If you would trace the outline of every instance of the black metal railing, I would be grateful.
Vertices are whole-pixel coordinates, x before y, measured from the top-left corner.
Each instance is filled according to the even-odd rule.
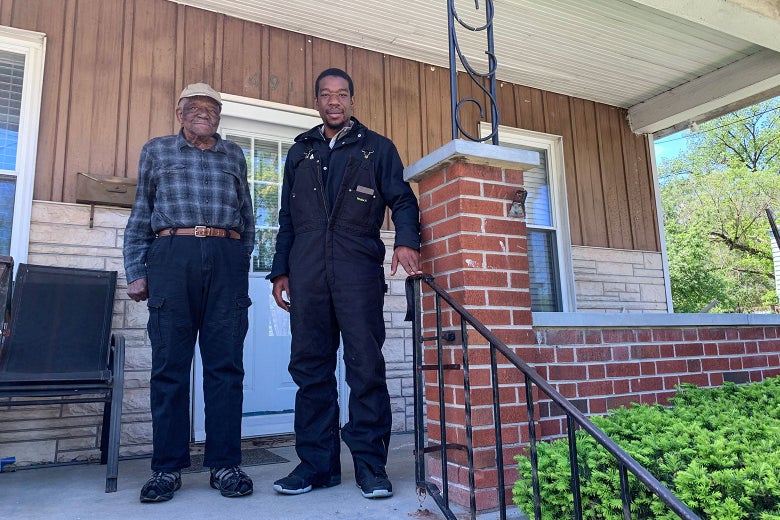
[[[534,385],[565,414],[568,435],[572,501],[574,507],[573,520],[583,519],[580,489],[580,477],[575,433],[578,428],[585,431],[613,456],[618,466],[624,520],[631,520],[628,472],[632,474],[663,502],[672,511],[685,520],[699,520],[698,516],[555,389],[531,367],[438,285],[430,275],[418,275],[406,279],[406,294],[410,317],[413,322],[414,370],[416,482],[419,494],[430,494],[448,520],[457,520],[450,507],[448,477],[448,450],[466,450],[468,463],[469,499],[471,518],[476,518],[474,451],[472,443],[471,388],[469,373],[469,350],[467,325],[489,343],[497,483],[496,487],[500,518],[505,520],[507,498],[504,477],[504,460],[498,377],[498,358],[499,353],[524,375],[529,441],[529,456],[531,464],[534,509],[533,518],[541,520],[541,505],[538,467],[536,421],[534,414]],[[444,390],[445,373],[449,370],[462,370],[464,380],[466,445],[447,442],[447,409]],[[426,446],[424,375],[425,371],[436,371],[438,380],[440,443]],[[436,329],[433,335],[423,336],[422,309],[423,284],[433,291],[436,319]],[[426,468],[426,453],[437,453],[441,460],[442,489],[428,479]],[[442,329],[442,301],[446,302],[452,311],[460,317],[460,334]],[[462,349],[462,364],[444,363],[444,342],[451,343],[458,338]],[[425,364],[423,356],[424,343],[435,342],[437,363]]]
[[[452,138],[457,139],[460,133],[470,140],[475,141],[484,141],[491,140],[493,145],[498,145],[499,112],[496,97],[496,79],[497,61],[494,50],[493,23],[494,13],[493,0],[485,0],[485,23],[481,25],[473,25],[466,22],[458,13],[455,7],[455,0],[448,0],[448,22],[451,100]],[[471,80],[487,97],[490,104],[491,118],[491,133],[483,138],[473,135],[462,126],[460,118],[460,109],[464,103],[473,103],[478,107],[481,119],[485,119],[485,110],[481,102],[473,97],[459,98],[457,80],[456,56]],[[484,73],[477,71],[471,64],[461,49],[457,34],[458,25],[471,32],[480,32],[485,31],[487,40],[487,69]],[[476,10],[480,9],[479,0],[474,0]],[[485,79],[489,87],[483,84]]]

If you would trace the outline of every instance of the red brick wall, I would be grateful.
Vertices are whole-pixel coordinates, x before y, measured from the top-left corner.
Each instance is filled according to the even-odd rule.
[[[545,356],[531,356],[537,359],[526,359],[550,384],[585,414],[604,414],[610,410],[635,403],[652,404],[667,404],[678,384],[689,383],[702,387],[718,387],[728,380],[736,383],[755,382],[780,375],[780,327],[770,326],[740,327],[703,327],[654,327],[630,329],[553,328],[535,328],[539,349],[547,352]],[[539,409],[546,435],[560,435],[564,430],[564,421],[556,407],[541,402]]]
[[[701,386],[719,386],[725,381],[744,382],[780,375],[780,326],[712,326],[612,328],[575,326],[532,327],[524,221],[508,217],[511,198],[523,181],[521,171],[480,164],[443,162],[440,169],[420,180],[423,270],[434,275],[437,283],[584,414],[600,414],[633,403],[667,403],[677,384],[692,383]],[[497,506],[496,442],[490,367],[490,350],[485,339],[470,329],[467,349],[471,405],[471,440],[473,448],[477,510],[485,510]],[[469,442],[466,423],[464,353],[460,345],[460,320],[443,302],[440,327],[458,332],[456,340],[442,350],[442,363],[460,367],[444,371],[443,403],[439,399],[438,373],[425,371],[425,393],[429,442],[441,443],[441,423],[446,425],[447,442],[464,446]],[[503,456],[509,489],[513,483],[514,456],[525,451],[529,437],[524,375],[499,355],[498,370]],[[534,413],[538,423],[536,437],[557,437],[565,433],[565,415],[534,387]],[[468,505],[468,463],[466,450],[448,449],[449,497],[456,503]],[[423,286],[423,327],[426,338],[435,336],[437,324],[433,294]],[[436,365],[438,354],[433,341],[424,344],[424,364]],[[429,466],[430,476],[441,478],[441,466],[434,458]]]
[[[436,275],[436,282],[506,344],[526,344],[532,342],[530,299],[525,221],[508,216],[514,194],[522,185],[522,171],[456,161],[420,181],[423,271]],[[470,333],[468,355],[470,368],[472,441],[475,471],[475,495],[478,511],[497,506],[496,488],[495,449],[489,349],[485,340]],[[446,370],[444,377],[444,416],[448,443],[467,445],[464,374],[462,370]],[[509,418],[502,444],[508,445],[504,457],[508,483],[513,482],[516,474],[512,457],[521,451],[518,420],[523,413],[516,396],[520,381],[519,373],[504,366],[499,371],[500,381],[514,385],[507,392],[502,414]],[[467,452],[460,450],[448,450],[448,471],[450,498],[457,503],[468,505],[468,469]],[[439,401],[437,373],[428,370],[425,374],[429,441],[436,443],[441,441],[442,406]],[[437,327],[432,291],[424,291],[423,308],[423,325],[427,335]],[[460,326],[460,319],[444,304],[442,311],[442,327],[451,330]],[[463,353],[461,348],[448,348],[444,353],[444,364],[462,365]],[[436,364],[436,350],[426,348],[425,364]],[[441,465],[433,462],[430,466],[431,476],[441,478]]]

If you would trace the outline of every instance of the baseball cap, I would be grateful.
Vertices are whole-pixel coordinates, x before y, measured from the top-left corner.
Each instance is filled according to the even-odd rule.
[[[199,96],[209,97],[217,102],[221,107],[222,103],[220,94],[214,90],[211,86],[205,83],[193,83],[184,88],[179,97],[179,101],[183,98]]]

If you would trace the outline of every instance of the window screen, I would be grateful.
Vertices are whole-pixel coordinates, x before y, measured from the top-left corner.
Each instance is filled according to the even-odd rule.
[[[256,243],[253,253],[252,272],[270,272],[274,254],[276,237],[278,230],[278,214],[284,165],[291,142],[251,135],[239,135],[226,133],[225,138],[234,142],[243,149],[247,163],[248,180],[253,199],[255,214]]]
[[[548,172],[548,159],[546,150],[509,143],[501,143],[505,146],[539,152],[539,166],[523,172],[524,186],[528,193],[526,201],[526,215],[531,300],[531,311],[542,312],[556,312],[562,310],[562,303],[558,262],[556,231],[554,225],[550,194]]]
[[[0,51],[0,171],[6,171],[8,175],[0,175],[0,255],[10,255],[11,237],[16,188],[16,174],[18,137],[21,109],[21,103],[25,62],[25,55],[6,51]]]
[[[25,55],[4,51],[0,51],[0,170],[16,170],[17,147],[20,118],[25,60]]]

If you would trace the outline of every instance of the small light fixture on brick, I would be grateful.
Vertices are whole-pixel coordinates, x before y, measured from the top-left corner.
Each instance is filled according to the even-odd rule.
[[[527,190],[521,188],[516,191],[512,199],[512,203],[509,212],[509,217],[518,218],[526,218],[526,211],[525,204],[528,194]]]

